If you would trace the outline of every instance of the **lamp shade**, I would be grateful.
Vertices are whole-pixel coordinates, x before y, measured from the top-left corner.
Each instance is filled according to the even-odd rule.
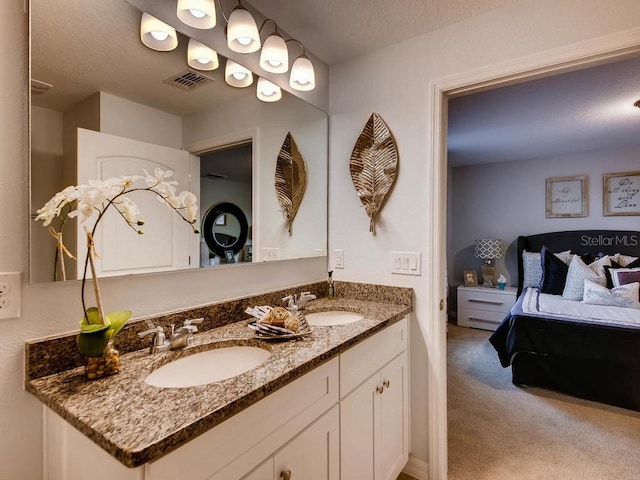
[[[288,50],[284,39],[279,34],[274,33],[266,39],[262,48],[260,56],[260,65],[263,70],[273,73],[285,73],[289,67]]]
[[[281,88],[266,79],[262,77],[258,79],[257,86],[257,98],[262,101],[269,102],[274,102],[280,100],[282,96]]]
[[[240,6],[234,9],[229,18],[227,29],[227,39],[228,47],[233,51],[240,53],[253,53],[260,49],[261,45],[258,29],[254,19],[248,11]]]
[[[294,61],[291,70],[289,83],[292,88],[299,91],[309,91],[315,89],[315,77],[314,68],[312,63],[307,56],[303,54]]]
[[[225,82],[231,86],[241,88],[249,86],[253,83],[253,75],[251,71],[231,60],[227,59],[225,69]]]
[[[193,39],[190,39],[188,45],[188,65],[197,70],[209,71],[214,70],[219,67],[219,62],[217,52],[209,47]]]
[[[170,51],[176,48],[178,44],[177,34],[174,28],[146,13],[143,13],[141,18],[140,37],[143,44],[149,48],[159,51]]]
[[[216,19],[215,0],[178,0],[177,5],[177,17],[185,24],[198,29],[212,29],[216,24]]]
[[[475,257],[483,259],[497,259],[502,258],[503,254],[502,248],[502,244],[501,240],[497,239],[477,239],[476,242],[474,254]]]

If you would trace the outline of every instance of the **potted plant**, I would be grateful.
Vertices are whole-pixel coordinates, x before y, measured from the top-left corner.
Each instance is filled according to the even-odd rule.
[[[50,232],[56,240],[58,260],[64,265],[63,255],[75,258],[63,244],[63,229],[69,218],[77,218],[78,224],[85,227],[87,252],[85,260],[81,288],[81,298],[84,315],[80,323],[80,331],[77,337],[78,348],[88,359],[85,371],[88,378],[93,379],[119,372],[119,354],[113,347],[113,339],[130,318],[132,311],[124,310],[108,313],[104,312],[95,265],[96,247],[93,239],[98,225],[107,211],[114,210],[133,229],[139,234],[144,234],[141,228],[144,223],[139,217],[139,209],[128,195],[133,192],[146,191],[154,195],[189,224],[194,233],[199,233],[196,227],[198,209],[196,195],[186,190],[176,195],[177,182],[171,179],[173,171],[156,168],[152,175],[144,171],[145,175],[125,176],[103,180],[92,180],[86,184],[68,187],[57,193],[38,211],[35,220],[42,220],[44,226],[48,226],[56,218],[60,220],[60,231],[50,227]],[[87,309],[85,298],[85,290],[89,268],[90,268],[96,305]]]

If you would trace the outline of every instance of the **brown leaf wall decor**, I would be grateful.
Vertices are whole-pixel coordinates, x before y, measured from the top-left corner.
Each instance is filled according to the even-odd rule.
[[[372,113],[354,147],[350,160],[350,171],[353,184],[370,220],[370,226],[369,231],[375,234],[375,220],[395,180],[398,163],[398,153],[396,144],[388,127],[379,114]]]
[[[289,234],[292,235],[292,223],[297,213],[306,189],[306,168],[304,160],[290,132],[289,132],[286,137],[278,156],[276,165],[275,178],[275,189],[278,200],[282,208],[283,216],[287,223]]]

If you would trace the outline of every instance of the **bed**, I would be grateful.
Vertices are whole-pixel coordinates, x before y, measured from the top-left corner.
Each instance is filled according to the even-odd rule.
[[[517,385],[540,387],[565,393],[578,397],[633,410],[640,411],[640,309],[615,307],[601,307],[598,314],[583,314],[581,308],[592,308],[579,301],[566,300],[558,295],[541,294],[540,289],[526,286],[532,280],[526,266],[533,256],[529,253],[543,252],[541,270],[545,270],[545,261],[553,251],[553,262],[570,249],[569,263],[573,253],[591,260],[603,254],[619,254],[625,256],[628,271],[639,265],[640,260],[632,261],[634,257],[640,257],[640,232],[590,230],[558,232],[519,237],[517,241],[518,269],[518,299],[510,312],[491,336],[490,341],[497,352],[503,367],[512,369],[512,382]],[[550,307],[558,303],[568,305],[572,314],[558,313]],[[614,270],[606,269],[610,275]]]

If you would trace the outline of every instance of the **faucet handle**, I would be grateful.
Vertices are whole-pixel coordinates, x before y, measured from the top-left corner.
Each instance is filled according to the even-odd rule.
[[[194,325],[203,323],[204,319],[202,316],[202,318],[190,319],[185,320],[183,324],[185,328],[186,327],[192,327],[188,329],[194,333],[198,331],[197,327]]]
[[[159,346],[164,344],[166,340],[163,327],[161,326],[157,326],[142,332],[138,333],[139,338],[143,338],[149,335],[153,335],[152,343],[156,346]]]

